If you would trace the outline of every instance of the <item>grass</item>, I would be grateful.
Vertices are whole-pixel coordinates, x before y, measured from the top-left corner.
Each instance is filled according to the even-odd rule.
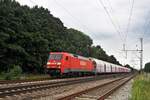
[[[27,80],[25,79],[30,80],[43,79],[50,79],[50,76],[46,74],[21,74],[20,78],[18,79],[17,79],[13,77],[9,80]],[[6,74],[0,74],[0,80],[6,80]]]
[[[0,80],[4,80],[4,74],[0,74]]]
[[[132,96],[130,100],[150,100],[150,74],[145,74],[141,75],[138,75],[134,80],[132,88]]]
[[[22,79],[34,80],[35,79],[45,79],[50,78],[50,76],[46,74],[35,74],[37,75],[33,74],[24,74],[26,75],[22,75],[21,78]]]

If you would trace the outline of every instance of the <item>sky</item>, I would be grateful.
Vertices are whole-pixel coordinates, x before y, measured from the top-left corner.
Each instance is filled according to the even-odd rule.
[[[114,55],[120,63],[125,64],[129,64],[133,66],[134,68],[139,69],[139,58],[140,54],[139,52],[131,51],[127,53],[127,58],[125,52],[121,51],[123,50],[123,44],[126,44],[125,48],[129,50],[135,50],[140,49],[140,38],[143,38],[144,51],[143,52],[143,60],[144,64],[150,61],[150,56],[149,52],[150,48],[150,37],[149,39],[150,33],[150,23],[150,8],[149,3],[150,5],[150,0],[15,0],[17,1],[22,5],[27,5],[31,7],[35,6],[36,5],[41,6],[50,10],[50,13],[59,18],[63,22],[66,27],[70,28],[74,28],[78,30],[83,32],[88,35],[93,39],[93,45],[99,45],[105,50],[107,54],[112,55]]]

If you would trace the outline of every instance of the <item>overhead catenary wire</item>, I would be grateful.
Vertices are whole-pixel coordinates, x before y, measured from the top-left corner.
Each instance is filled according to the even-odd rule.
[[[125,32],[122,31],[120,24],[117,17],[114,15],[113,14],[114,10],[111,4],[110,0],[107,0],[108,3],[110,7],[110,11],[112,14],[112,19],[114,22],[114,24],[115,22],[118,27],[118,31],[119,29],[121,34],[122,34],[124,40],[125,36]]]
[[[131,4],[131,7],[129,9],[129,15],[127,25],[125,32],[125,36],[123,45],[124,47],[125,48],[127,44],[127,39],[129,31],[129,29],[131,25],[129,24],[131,24],[131,20],[133,13],[134,4],[134,0],[132,0]],[[127,56],[127,51],[125,51],[126,55]],[[127,57],[125,58],[127,59]],[[131,1],[131,0],[130,0],[130,1]]]
[[[131,19],[133,14],[133,10],[135,1],[133,0],[132,0],[131,5],[130,11],[129,14],[127,26],[126,31],[124,42],[126,43],[128,34],[129,33],[129,29],[131,25]]]
[[[112,17],[117,25],[119,30],[120,30],[121,35],[122,34],[124,40],[125,38],[126,33],[124,32],[122,31],[124,30],[122,30],[117,17],[115,15],[113,16]],[[108,3],[110,7],[110,11],[112,14],[113,15],[114,10],[111,4],[110,0],[107,0]],[[127,53],[124,54],[126,55],[123,55],[124,58],[126,58]],[[125,44],[124,45],[125,47]],[[122,53],[122,50],[121,51]],[[120,54],[119,53],[119,55],[120,55]]]
[[[119,36],[122,42],[123,42],[123,39],[120,31],[117,26],[113,20],[111,15],[105,6],[102,0],[98,0],[99,3],[97,3],[101,5],[99,6],[103,5],[101,6],[103,7],[105,11],[108,16],[108,17],[112,24],[115,30]]]
[[[115,18],[114,19],[118,27],[121,32],[122,33],[120,25],[117,17],[115,15],[111,17]],[[114,11],[114,10],[111,4],[110,0],[107,0],[108,3],[110,7],[111,13],[115,12]]]
[[[84,29],[88,31],[89,35],[90,34],[94,32],[90,31],[86,25],[82,24],[80,20],[73,16],[70,12],[71,11],[69,11],[63,6],[58,2],[56,1],[58,0],[53,0],[55,3],[56,4],[60,7],[70,16],[74,19],[75,23],[72,21],[75,25],[79,25],[80,24]],[[39,5],[37,3],[31,0],[29,0],[32,4]]]
[[[90,30],[89,29],[86,25],[82,24],[80,20],[72,15],[70,11],[68,10],[62,5],[58,2],[56,1],[58,0],[54,0],[55,3],[59,6],[69,15],[78,23],[85,29],[89,32],[91,33],[89,34],[94,33]]]
[[[69,17],[69,21],[73,24],[77,26],[79,26],[79,22],[74,19],[72,13],[71,15],[69,11],[68,13],[68,10],[63,11],[71,17],[70,19]],[[62,8],[65,9],[67,9],[62,6],[59,6],[61,5],[56,2],[58,1],[53,0],[55,4],[61,8],[62,10]],[[81,24],[80,25],[81,27]]]
[[[38,5],[35,1],[29,0],[32,4]]]
[[[39,5],[37,3],[31,0],[29,0],[32,4]],[[73,19],[72,22],[74,25],[78,25],[76,24],[77,22],[76,23]]]
[[[150,17],[150,11],[149,9],[148,14],[146,18],[144,23],[144,27],[143,28],[145,29],[141,31],[143,32],[141,32],[143,36],[144,39],[145,35],[147,32],[149,28],[148,28],[150,24],[149,15]],[[146,61],[146,60],[143,56],[143,60]],[[147,61],[149,61],[148,58]]]
[[[149,15],[150,17],[150,11],[149,9],[148,14],[145,20],[144,27],[144,31],[143,34],[142,32],[143,38],[146,33],[147,33],[149,24],[150,24]]]
[[[110,12],[112,13],[109,13],[109,9],[108,11],[104,4],[102,0],[99,0],[99,4],[102,4],[99,6],[103,5],[102,6],[104,9],[106,13],[109,18],[109,20],[110,20],[112,24],[115,29],[116,32],[119,36],[122,42],[124,42],[123,38],[124,39],[125,38],[121,36],[123,36],[123,33],[122,33],[120,25],[117,18],[116,17],[116,16],[111,15],[113,12],[114,11],[109,0],[107,0],[108,3],[110,7]],[[114,18],[114,19],[113,20],[113,18]]]

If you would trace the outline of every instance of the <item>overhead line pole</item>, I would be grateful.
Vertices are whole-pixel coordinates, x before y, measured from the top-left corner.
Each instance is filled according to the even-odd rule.
[[[126,59],[127,57],[127,52],[131,51],[140,52],[140,73],[142,73],[143,63],[143,38],[140,38],[140,42],[141,46],[139,51],[138,49],[136,50],[132,49],[134,50],[129,50],[125,48],[125,44],[123,44],[123,51],[125,51],[126,55]]]
[[[142,72],[143,60],[143,38],[140,38],[141,46],[141,50],[140,54],[141,52],[140,63],[140,69],[142,74]]]

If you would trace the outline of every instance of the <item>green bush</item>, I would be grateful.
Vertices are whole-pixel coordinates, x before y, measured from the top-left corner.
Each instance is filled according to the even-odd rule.
[[[4,79],[7,80],[12,80],[13,78],[11,74],[9,73],[4,73]]]
[[[20,79],[22,72],[22,70],[20,66],[16,65],[15,64],[11,70],[10,68],[10,71],[6,73],[2,73],[3,78],[6,80]]]
[[[11,75],[14,77],[18,77],[19,78],[21,76],[22,70],[20,66],[16,65],[15,66],[14,64],[13,69],[10,70]]]

